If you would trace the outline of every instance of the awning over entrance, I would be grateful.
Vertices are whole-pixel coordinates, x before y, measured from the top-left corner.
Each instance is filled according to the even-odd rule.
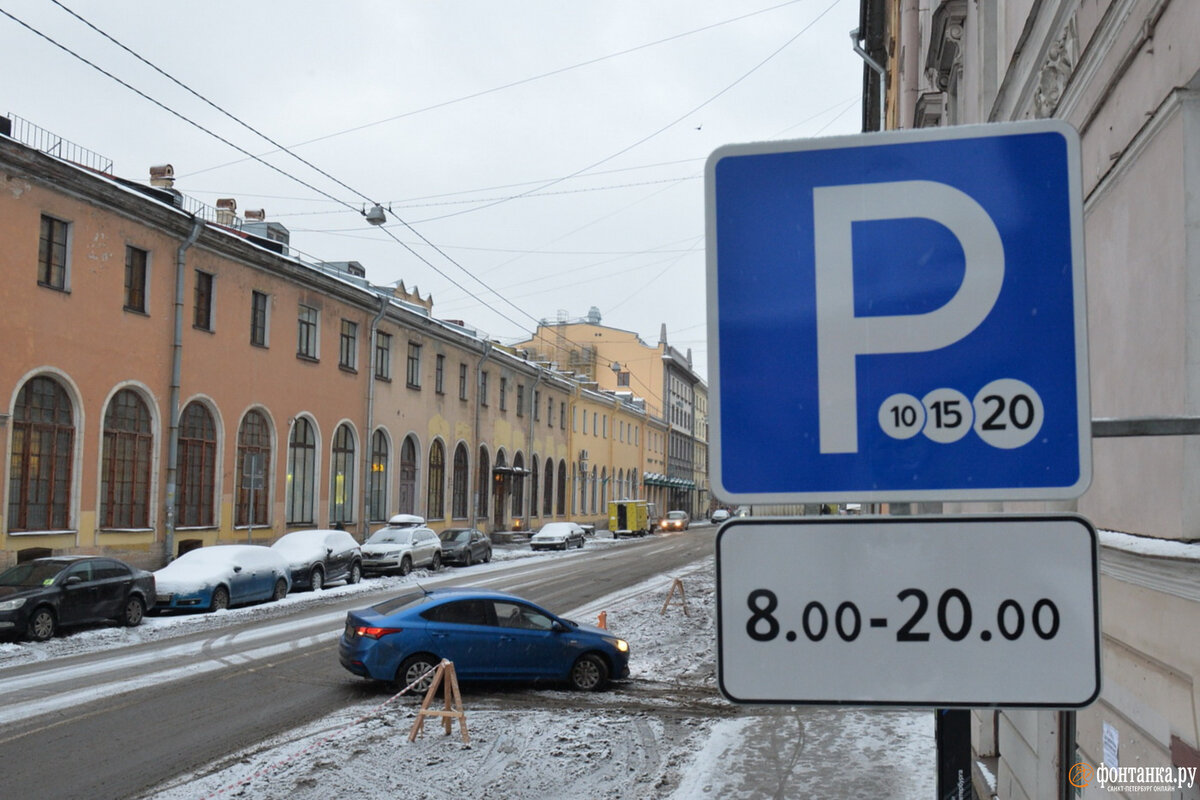
[[[695,489],[695,482],[688,479],[665,475],[660,473],[646,472],[643,476],[643,484],[651,486],[661,486],[680,489],[691,490]]]

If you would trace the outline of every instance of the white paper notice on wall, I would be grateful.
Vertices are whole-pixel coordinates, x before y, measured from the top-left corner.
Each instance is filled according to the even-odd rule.
[[[1103,764],[1107,767],[1119,767],[1119,733],[1117,728],[1106,722],[1103,725]]]

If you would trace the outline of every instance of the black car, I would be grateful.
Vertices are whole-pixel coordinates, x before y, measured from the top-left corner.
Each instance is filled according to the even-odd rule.
[[[0,636],[13,639],[24,637],[37,641],[49,640],[59,627],[112,620],[127,626],[140,625],[148,606],[153,606],[156,596],[154,575],[113,558],[101,557],[51,557],[32,560],[12,567],[0,574]]]
[[[477,562],[487,562],[491,560],[492,552],[491,542],[487,535],[477,529],[469,528],[449,528],[444,530],[439,534],[442,544],[442,562],[449,564],[461,564],[467,566]]]
[[[270,546],[282,555],[289,564],[289,574],[293,589],[309,588],[315,591],[321,590],[326,584],[341,580],[349,584],[357,584],[362,576],[362,556],[360,546],[350,533],[343,530],[314,529],[297,531],[286,534]]]

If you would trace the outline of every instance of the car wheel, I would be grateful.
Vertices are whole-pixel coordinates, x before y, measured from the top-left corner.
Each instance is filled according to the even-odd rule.
[[[34,612],[29,621],[26,634],[29,639],[40,642],[48,640],[53,637],[56,627],[56,619],[53,611],[47,607],[41,607]]]
[[[407,556],[402,559],[399,569],[399,574],[402,576],[406,576],[410,573],[412,568],[411,559]]]
[[[286,581],[282,577],[276,581],[271,599],[274,602],[282,600],[288,594],[288,586]]]
[[[436,571],[440,570],[441,566],[441,553],[435,553],[432,558],[430,567],[431,571]]]
[[[587,653],[580,657],[572,667],[569,677],[570,684],[573,688],[583,691],[596,691],[602,688],[607,683],[609,672],[606,662],[598,655],[594,653]]]
[[[417,654],[406,659],[401,665],[396,675],[393,688],[398,692],[415,683],[410,690],[410,694],[422,694],[428,691],[433,678],[432,670],[440,663],[440,659],[428,654]]]
[[[318,567],[314,567],[310,575],[310,586],[313,591],[319,591],[323,588],[324,582],[324,575],[322,569]]]
[[[470,550],[466,550],[464,557],[464,566],[470,567],[473,562],[473,558]]]
[[[491,559],[492,553],[490,548],[484,551],[484,555],[482,559],[484,563],[489,563]]]
[[[131,595],[126,601],[121,615],[119,619],[120,623],[127,627],[136,627],[141,623],[145,615],[145,603],[141,598],[135,595]]]
[[[213,592],[210,604],[210,610],[213,611],[228,609],[230,605],[230,598],[229,591],[223,586],[218,586]]]
[[[352,566],[347,581],[350,584],[356,584],[360,582],[362,575],[361,565],[357,562],[352,564]]]

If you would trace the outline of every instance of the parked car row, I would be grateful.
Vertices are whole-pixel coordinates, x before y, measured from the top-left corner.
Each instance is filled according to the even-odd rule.
[[[153,574],[109,557],[68,556],[33,559],[0,572],[0,639],[49,640],[61,627],[112,621],[136,627],[146,613],[181,611],[213,611],[246,604],[283,599],[292,590],[305,588],[319,591],[330,582],[358,583],[364,575],[396,573],[404,576],[414,568],[439,569],[442,563],[469,565],[492,560],[491,542],[484,532],[469,528],[446,529],[439,538],[418,515],[396,515],[362,546],[345,530],[314,529],[290,532],[271,545],[216,545],[190,550]]]

